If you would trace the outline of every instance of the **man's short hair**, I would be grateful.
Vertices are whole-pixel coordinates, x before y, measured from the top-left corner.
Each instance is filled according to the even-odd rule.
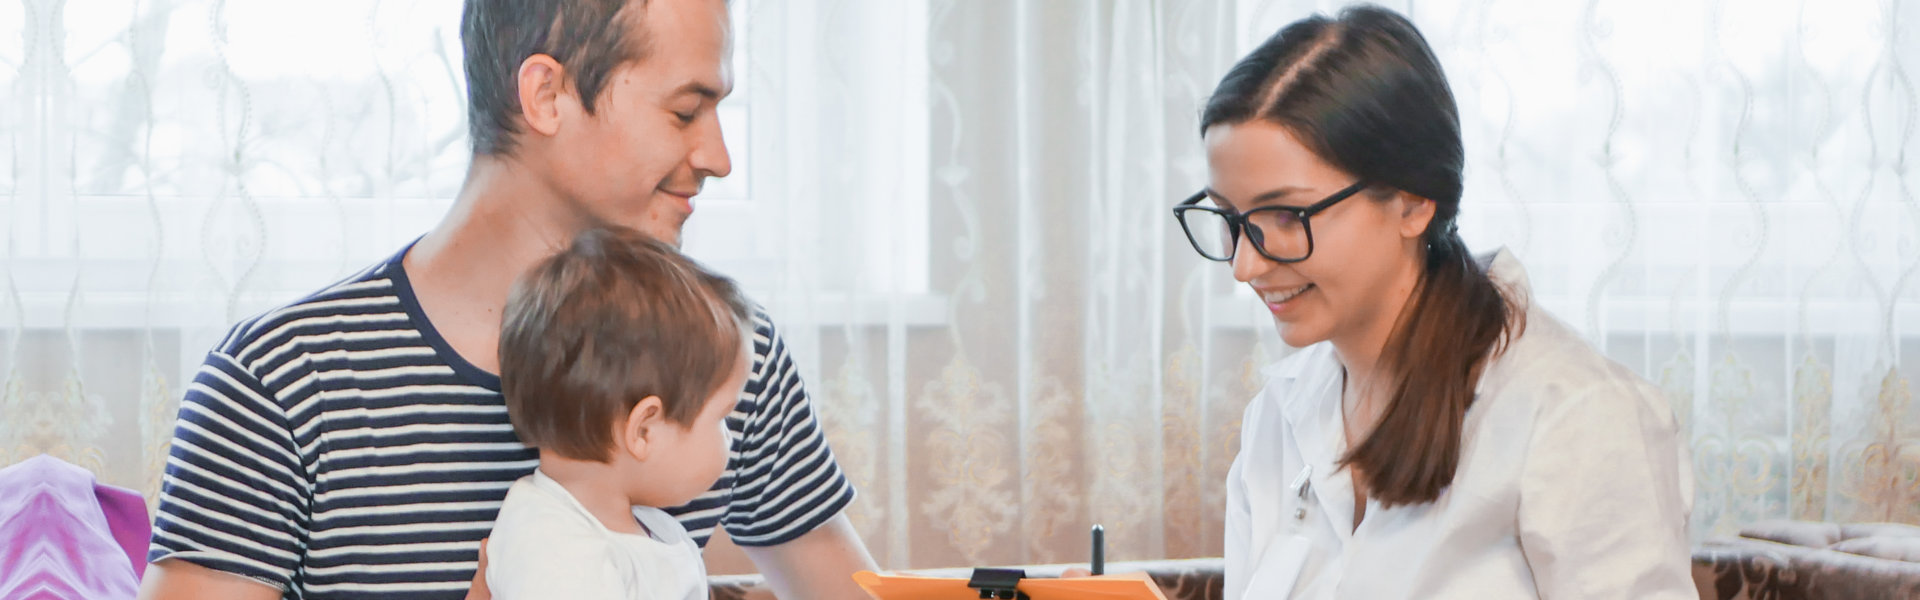
[[[614,447],[614,428],[644,397],[659,396],[669,422],[691,425],[707,400],[741,365],[743,344],[751,330],[751,306],[730,279],[707,271],[671,246],[628,228],[601,226],[579,233],[566,249],[542,261],[517,281],[508,299],[499,346],[502,389],[514,430],[524,444],[579,460],[608,460]]]
[[[648,0],[466,0],[462,14],[461,33],[467,82],[469,137],[475,155],[510,154],[515,145],[514,137],[521,129],[517,73],[527,58],[537,54],[549,55],[566,68],[566,76],[581,98],[583,108],[590,114],[613,72],[621,66],[644,57],[648,47],[645,39],[637,39],[630,31],[639,31]]]

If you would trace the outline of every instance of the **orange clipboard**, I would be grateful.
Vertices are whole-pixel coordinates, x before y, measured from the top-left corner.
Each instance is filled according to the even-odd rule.
[[[1017,589],[1034,600],[1167,600],[1160,589],[1145,573],[1124,574],[1060,579],[1046,578],[1020,579]],[[967,579],[924,577],[901,575],[882,575],[869,571],[862,571],[853,575],[854,580],[876,600],[979,600],[980,591],[969,587]]]

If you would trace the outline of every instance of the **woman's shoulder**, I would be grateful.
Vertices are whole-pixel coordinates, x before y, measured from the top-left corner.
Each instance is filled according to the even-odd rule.
[[[1524,327],[1489,364],[1480,383],[1480,392],[1483,397],[1504,402],[1521,401],[1531,406],[1541,416],[1602,407],[1594,404],[1613,404],[1620,408],[1651,412],[1672,420],[1671,407],[1659,388],[1626,366],[1605,356],[1573,328],[1549,312],[1538,307],[1528,307]]]
[[[1574,328],[1537,303],[1527,273],[1513,253],[1503,248],[1481,258],[1489,276],[1500,288],[1520,317],[1514,321],[1511,338],[1487,366],[1480,388],[1482,394],[1540,393],[1549,392],[1556,397],[1576,397],[1595,390],[1641,391],[1645,380],[1629,369],[1605,356]]]

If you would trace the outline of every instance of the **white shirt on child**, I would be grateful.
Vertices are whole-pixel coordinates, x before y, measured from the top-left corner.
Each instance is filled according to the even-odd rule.
[[[657,508],[636,506],[632,512],[652,536],[616,532],[607,528],[559,483],[538,470],[511,485],[487,543],[487,584],[496,600],[562,598],[588,600],[700,600],[708,597],[705,567],[698,547],[678,520]]]

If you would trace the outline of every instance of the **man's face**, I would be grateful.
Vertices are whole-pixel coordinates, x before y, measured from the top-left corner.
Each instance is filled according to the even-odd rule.
[[[678,246],[682,227],[693,211],[692,200],[708,177],[725,177],[732,167],[722,137],[716,104],[732,90],[730,24],[726,4],[721,0],[653,0],[647,4],[642,19],[622,18],[633,28],[629,38],[645,43],[645,54],[611,73],[592,114],[574,113],[555,135],[545,159],[551,186],[583,216],[632,228]]]

